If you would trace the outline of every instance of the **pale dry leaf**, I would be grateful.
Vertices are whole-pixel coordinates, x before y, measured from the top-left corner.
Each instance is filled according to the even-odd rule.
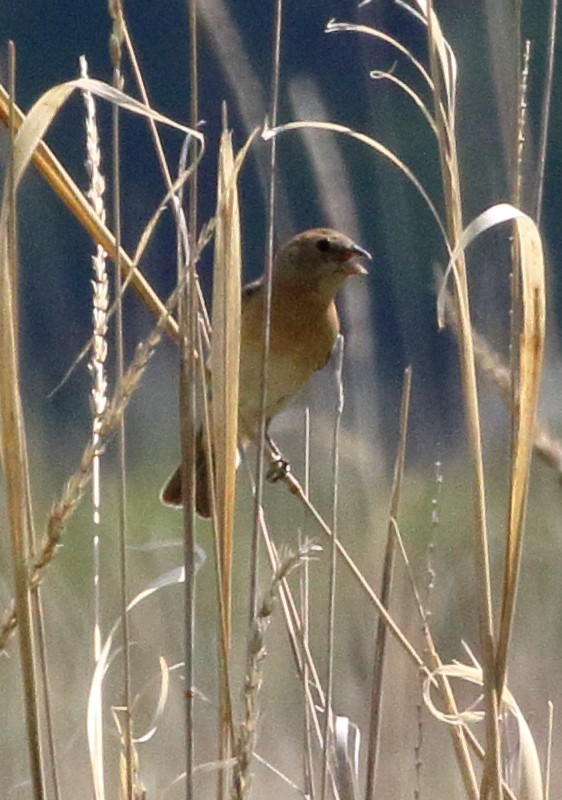
[[[513,748],[509,760],[509,772],[514,785],[509,786],[520,800],[544,800],[542,778],[537,748],[528,724],[511,692],[505,687],[502,696],[503,714],[509,714],[516,724],[518,739],[517,746]],[[440,666],[425,678],[423,688],[423,697],[425,705],[435,718],[449,725],[472,724],[482,721],[485,712],[477,711],[472,707],[454,716],[442,712],[435,706],[431,694],[431,689],[439,675],[451,679],[458,679],[482,687],[482,671],[480,667],[457,663]]]
[[[422,197],[436,222],[448,251],[450,252],[446,230],[439,214],[434,204],[420,182],[406,164],[400,159],[387,147],[371,137],[340,124],[328,122],[314,121],[298,121],[272,128],[265,127],[262,136],[266,141],[285,132],[308,128],[315,130],[323,130],[346,135],[363,143],[382,155],[403,173],[414,186]]]

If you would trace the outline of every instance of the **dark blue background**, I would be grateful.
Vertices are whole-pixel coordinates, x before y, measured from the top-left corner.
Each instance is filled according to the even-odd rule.
[[[432,265],[447,260],[435,223],[413,188],[390,165],[360,144],[342,139],[337,141],[353,188],[359,241],[376,255],[367,287],[372,297],[372,324],[376,339],[376,366],[364,382],[375,381],[379,403],[397,407],[404,365],[413,362],[415,375],[414,452],[424,457],[427,440],[449,445],[457,439],[461,422],[454,341],[436,330]],[[436,146],[421,115],[394,85],[369,80],[370,69],[392,69],[431,102],[427,92],[407,63],[390,46],[352,33],[324,34],[328,19],[358,21],[382,28],[403,41],[423,62],[427,59],[423,26],[396,5],[374,2],[358,10],[354,2],[286,2],[283,23],[280,122],[293,119],[288,87],[305,76],[315,81],[328,118],[374,136],[396,152],[414,171],[441,210],[439,167]],[[33,391],[45,395],[56,384],[90,331],[88,239],[40,178],[30,174],[21,193],[21,277],[23,352]],[[493,202],[510,199],[510,167],[514,161],[502,144],[502,129],[509,131],[516,114],[517,42],[513,14],[495,22],[491,3],[438,3],[436,8],[459,61],[458,141],[466,222]],[[1,40],[14,39],[18,56],[18,102],[25,109],[51,85],[76,77],[79,55],[86,53],[92,77],[111,80],[107,43],[110,26],[105,3],[43,3],[6,0],[0,9]],[[138,0],[124,7],[152,102],[159,111],[187,122],[189,101],[186,3],[155,3]],[[262,123],[262,116],[244,120],[206,24],[200,23],[200,112],[208,152],[200,171],[200,221],[212,216],[215,199],[215,156],[220,130],[221,102],[226,100],[237,147],[243,143],[250,127]],[[123,241],[131,249],[165,189],[143,121],[124,119],[122,153]],[[508,294],[506,237],[498,232],[471,250],[471,287],[475,320],[496,346],[506,353]],[[298,133],[279,138],[279,238],[326,221],[310,164]],[[267,208],[259,175],[267,161],[267,145],[258,140],[240,178],[246,279],[255,277],[262,269]],[[550,267],[550,330],[555,332],[560,280],[555,266],[559,257],[560,179],[560,72],[556,72],[545,198],[544,227]],[[274,4],[240,0],[227,6],[267,103],[269,99]],[[530,120],[526,196],[530,203],[545,54],[546,4],[527,3],[522,34],[533,38],[529,102]],[[85,188],[82,100],[77,96],[70,101],[48,134],[48,141],[79,184]],[[174,230],[170,220],[164,219],[143,263],[145,274],[163,296],[171,290],[175,279]],[[88,386],[88,374],[82,369],[45,410],[47,414],[69,413]],[[147,327],[146,313],[134,297],[126,305],[130,348]],[[99,106],[105,172],[110,173],[110,114],[107,107]],[[182,136],[162,129],[171,169],[175,170]],[[205,286],[209,290],[210,248],[199,265]],[[383,433],[394,447],[395,423],[388,422]],[[132,77],[126,68],[126,89],[134,93]],[[2,75],[5,82],[5,48]]]

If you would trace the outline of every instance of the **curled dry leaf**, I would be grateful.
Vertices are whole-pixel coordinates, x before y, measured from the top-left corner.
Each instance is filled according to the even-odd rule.
[[[518,735],[518,742],[510,747],[507,757],[507,773],[505,779],[519,800],[544,800],[540,762],[536,745],[528,725],[514,697],[508,689],[504,688],[502,696],[502,703],[504,714],[502,725],[504,729],[507,723],[506,713],[515,721]],[[423,697],[425,705],[433,716],[440,721],[450,725],[470,725],[483,720],[485,712],[476,710],[476,704],[454,716],[441,712],[434,704],[431,693],[431,689],[436,677],[443,676],[449,679],[458,679],[482,687],[482,671],[480,667],[456,663],[441,666],[425,678],[423,688]]]

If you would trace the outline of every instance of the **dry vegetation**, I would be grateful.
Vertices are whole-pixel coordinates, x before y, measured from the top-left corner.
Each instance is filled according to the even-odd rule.
[[[210,151],[198,129],[197,93],[193,93],[190,127],[166,118],[151,108],[120,4],[111,2],[113,86],[83,76],[49,91],[24,116],[0,86],[0,116],[12,136],[1,211],[0,374],[5,556],[11,542],[11,568],[4,570],[0,632],[3,722],[0,791],[6,798],[109,798],[298,797],[372,800],[377,797],[548,798],[550,780],[560,785],[560,769],[550,774],[547,707],[556,686],[523,685],[524,673],[534,674],[532,647],[546,646],[537,629],[556,622],[556,608],[527,601],[537,591],[521,569],[533,450],[559,475],[561,449],[536,415],[545,340],[545,279],[539,215],[520,212],[517,184],[510,204],[498,203],[465,225],[456,130],[457,62],[429,1],[401,4],[427,34],[427,61],[422,63],[402,44],[373,27],[329,23],[328,30],[381,38],[418,72],[415,87],[391,73],[376,73],[407,93],[435,134],[441,171],[442,199],[432,199],[407,165],[373,135],[317,120],[278,124],[282,3],[276,3],[269,121],[236,154],[225,117],[218,154]],[[339,430],[348,386],[341,385],[341,348],[332,381],[332,411],[315,420],[307,413],[294,440],[295,469],[270,488],[263,477],[275,454],[263,435],[256,469],[250,457],[236,478],[239,325],[242,252],[237,185],[240,171],[259,136],[270,145],[266,274],[270,275],[274,241],[276,142],[297,128],[349,137],[391,163],[421,196],[442,236],[448,263],[436,303],[440,324],[452,326],[457,339],[469,466],[450,466],[444,493],[442,466],[434,476],[407,475],[407,449],[412,371],[405,372],[392,486],[380,485],[371,504],[353,503],[358,478],[348,468],[360,451],[352,432]],[[88,232],[93,242],[92,338],[86,351],[92,382],[92,431],[84,431],[84,454],[44,521],[39,506],[45,499],[30,483],[26,412],[20,391],[20,352],[16,202],[19,183],[31,161]],[[146,368],[166,335],[179,344],[180,441],[184,475],[193,486],[196,418],[201,416],[215,455],[213,525],[196,521],[193,492],[187,492],[182,516],[157,509],[157,484],[135,486],[137,472],[128,465],[127,419],[131,397],[142,388]],[[119,213],[106,222],[94,99],[113,103],[113,207],[120,208],[119,127],[129,111],[146,119],[167,187],[132,256],[122,246]],[[504,363],[472,325],[465,250],[494,225],[511,238],[511,358]],[[86,98],[89,194],[85,197],[42,140],[60,108],[75,90]],[[509,412],[510,450],[502,486],[485,472],[477,368],[498,391]],[[164,211],[172,213],[177,230],[177,286],[165,302],[152,290],[139,265]],[[124,293],[133,293],[154,315],[154,326],[127,363],[122,337]],[[218,160],[216,214],[201,223],[198,212],[198,171],[203,159]],[[187,137],[177,178],[171,174],[160,140],[160,126],[171,126]],[[198,257],[210,242],[214,248],[213,303],[209,313],[199,285]],[[419,530],[428,527],[457,551],[441,561],[425,548]],[[520,78],[519,163],[524,163],[526,69]],[[205,362],[213,331],[213,414],[207,408]],[[161,531],[166,524],[183,543],[183,566]],[[123,92],[122,60],[131,65],[137,86]],[[321,463],[322,487],[312,492],[313,452]],[[191,48],[198,36],[194,0],[190,5]],[[533,695],[535,714],[530,723],[521,710]],[[138,543],[142,526],[156,531],[145,546]],[[557,660],[555,648],[542,656],[544,671]],[[114,385],[107,383],[107,361],[116,364]],[[520,636],[518,619],[533,628],[534,636]],[[191,86],[201,80],[192,52]],[[559,489],[542,484],[543,497]],[[364,542],[374,529],[376,544]]]

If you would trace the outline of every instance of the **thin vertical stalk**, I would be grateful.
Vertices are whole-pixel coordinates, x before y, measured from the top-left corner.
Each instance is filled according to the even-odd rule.
[[[45,720],[46,746],[49,761],[48,774],[51,780],[54,800],[60,800],[61,796],[57,762],[57,754],[53,723],[48,662],[48,658],[41,591],[38,585],[33,593],[37,623],[37,632],[40,666],[39,664],[43,695],[44,714]]]
[[[553,87],[553,80],[557,23],[558,0],[550,0],[550,6],[549,25],[547,38],[548,44],[547,65],[543,96],[541,115],[538,160],[538,172],[534,213],[536,223],[540,228],[542,216],[544,183],[547,151],[549,124]]]
[[[16,611],[19,628],[20,667],[22,676],[27,738],[33,796],[35,800],[43,800],[45,793],[40,735],[35,668],[34,628],[28,577],[28,568],[30,553],[29,529],[30,519],[26,461],[26,447],[20,391],[16,302],[18,273],[16,207],[16,195],[14,177],[14,147],[15,46],[10,41],[8,55],[10,106],[9,111],[10,151],[8,188],[9,196],[9,216],[7,228],[7,243],[1,247],[5,262],[0,265],[2,276],[0,283],[0,351],[2,355],[0,362],[0,439],[3,449],[7,499],[7,508],[14,569]]]
[[[186,800],[193,800],[194,794],[193,779],[194,753],[194,683],[195,609],[195,486],[196,432],[196,363],[198,300],[196,289],[196,259],[198,190],[197,171],[196,165],[189,186],[188,228],[189,232],[189,260],[187,265],[178,262],[178,280],[183,278],[187,269],[188,277],[180,294],[179,313],[180,337],[180,374],[179,387],[181,454],[181,478],[183,489],[183,530],[185,581],[184,602],[184,633],[185,663],[184,670],[185,692],[185,769],[186,773],[185,792]],[[197,0],[188,0],[189,44],[190,108],[189,112],[191,125],[195,129],[198,123],[198,53]],[[224,784],[221,769],[219,773],[219,790]]]
[[[423,660],[414,647],[402,632],[380,601],[377,595],[353,559],[338,538],[336,545],[340,556],[352,575],[382,618],[399,645],[416,667],[423,670],[425,669]],[[283,479],[291,494],[297,497],[326,536],[331,537],[333,532],[316,508],[305,494],[302,487],[292,472],[288,473]],[[270,452],[272,461],[274,454]]]
[[[100,567],[101,545],[100,531],[101,519],[101,453],[99,431],[107,404],[107,385],[105,364],[107,356],[107,331],[109,299],[106,250],[100,245],[96,245],[95,252],[91,259],[93,276],[92,283],[92,333],[90,362],[92,410],[92,447],[96,450],[92,463],[92,499],[93,521],[92,549],[93,577],[93,645],[94,663],[99,659],[101,650],[101,586]],[[106,220],[106,213],[104,201],[105,181],[100,168],[101,157],[94,98],[90,92],[83,92],[85,110],[86,156],[85,164],[89,179],[88,199],[104,225]],[[80,59],[80,76],[88,79],[88,64],[83,55]]]
[[[501,770],[498,720],[499,706],[495,681],[494,629],[486,512],[486,499],[476,375],[471,331],[467,276],[464,257],[460,256],[454,264],[455,303],[459,322],[459,355],[466,420],[466,431],[473,471],[474,541],[476,574],[479,587],[479,628],[483,667],[486,733],[486,756],[481,798],[485,800],[491,788],[494,800],[499,800],[501,792]],[[460,239],[463,230],[459,172],[456,147],[454,109],[451,105],[450,90],[454,91],[449,82],[449,91],[445,91],[443,70],[447,70],[448,64],[443,60],[444,40],[434,13],[432,0],[427,1],[428,39],[431,73],[434,89],[434,102],[449,241],[453,247]]]
[[[131,686],[130,641],[128,613],[127,521],[126,466],[126,438],[125,419],[123,415],[117,429],[119,474],[118,493],[118,535],[123,658],[123,681],[124,747],[126,778],[125,784],[128,800],[133,800],[133,785],[131,713]],[[122,281],[120,257],[121,243],[121,197],[120,174],[120,109],[114,104],[112,111],[112,159],[113,175],[112,186],[115,240],[116,244],[115,277],[115,296],[117,300],[116,315],[116,377],[117,385],[122,385],[124,374],[124,333],[122,299]],[[121,46],[123,41],[121,0],[109,0],[109,11],[113,24],[109,46],[113,69],[113,83],[116,89],[123,91],[123,79],[121,71]]]
[[[309,684],[309,667],[307,658],[303,658],[304,723],[304,748],[303,759],[304,781],[304,795],[309,800],[314,800],[314,774],[312,756],[312,724],[310,707],[307,701],[307,691]],[[300,613],[303,647],[306,652],[309,648],[309,566],[308,559],[305,559],[300,575],[300,594],[301,608]],[[309,498],[310,484],[310,410],[308,406],[305,411],[305,469],[304,492]],[[306,537],[306,526],[309,514],[305,514],[304,521],[304,528],[299,545],[302,546]]]
[[[274,251],[276,180],[276,142],[274,137],[270,144],[267,241],[265,260],[265,296],[262,361],[261,366],[260,426],[256,468],[256,487],[254,501],[254,516],[252,536],[249,590],[249,605],[248,624],[251,625],[257,611],[257,587],[259,548],[260,514],[263,498],[263,480],[264,452],[266,433],[267,384],[268,378],[268,361],[270,337],[272,282]],[[276,0],[274,30],[274,52],[272,70],[272,97],[270,115],[273,127],[277,124],[279,97],[281,38],[283,5],[282,0]]]
[[[526,207],[524,192],[524,163],[526,136],[528,90],[529,68],[531,56],[531,42],[528,38],[525,43],[521,73],[518,88],[518,114],[516,132],[516,141],[515,145],[516,155],[516,161],[514,193],[514,205],[520,208]]]
[[[322,800],[326,800],[328,788],[329,752],[332,743],[331,739],[332,705],[334,682],[335,609],[338,542],[338,529],[339,443],[341,420],[344,404],[344,396],[342,374],[344,343],[343,337],[340,333],[337,340],[335,357],[336,361],[335,368],[337,399],[333,438],[333,489],[331,538],[331,559],[329,589],[328,628],[328,643],[327,650],[328,668],[325,707],[323,760],[322,771],[321,794]]]
[[[220,628],[217,645],[219,661],[219,678],[223,700],[224,719],[229,729],[229,737],[234,740],[234,728],[230,685],[229,644],[228,616],[223,589],[224,582],[223,573],[223,562],[220,543],[217,535],[213,535],[213,540],[215,575],[215,584],[217,595],[218,620]],[[201,356],[198,361],[200,383],[203,388],[203,419],[201,425],[207,442],[211,441],[211,412],[209,398],[206,392],[207,387],[206,366]],[[213,528],[217,529],[214,477],[213,462],[211,449],[207,443],[208,471],[210,495],[213,500],[211,506],[213,517]],[[201,317],[198,321],[198,352],[202,355],[204,351],[202,339],[203,321]]]
[[[17,131],[15,109],[16,75],[16,54],[14,41],[9,40],[8,45],[8,65],[9,95],[8,128],[10,138],[9,165],[9,183],[8,187],[10,195],[10,213],[8,233],[8,249],[9,253],[8,264],[11,288],[11,311],[13,322],[14,336],[16,349],[19,349],[19,337],[18,266],[16,193],[14,180],[13,147]]]
[[[404,470],[412,377],[412,370],[410,366],[405,369],[400,411],[399,432],[399,445],[395,463],[387,530],[387,535],[381,584],[380,599],[385,608],[389,609],[394,564],[396,539],[393,528],[397,518]],[[383,673],[386,648],[387,628],[380,616],[377,623],[371,697],[371,705],[365,800],[374,800],[380,738],[381,715],[383,691]]]
[[[520,360],[521,314],[522,310],[521,297],[521,255],[515,224],[511,250],[512,268],[511,272],[510,357],[511,392],[509,405],[510,411],[510,454],[512,471],[515,463],[520,425]],[[499,630],[496,651],[496,689],[501,699],[506,677],[508,652],[511,635],[518,579],[520,555],[520,539],[516,544],[511,537],[515,535],[510,526],[512,497],[510,497],[510,510],[508,514],[508,526],[505,550],[504,572]],[[527,38],[524,49],[518,91],[518,114],[515,145],[516,157],[516,168],[514,192],[514,204],[521,208],[526,207],[523,177],[524,171],[528,99],[528,84],[531,53],[531,42]],[[518,555],[511,554],[514,546]],[[509,479],[513,483],[513,472]],[[514,561],[516,565],[513,573]]]
[[[553,729],[553,724],[554,706],[551,700],[548,703],[548,724],[547,743],[545,756],[544,779],[544,800],[550,800],[551,769],[552,763],[552,751]]]

